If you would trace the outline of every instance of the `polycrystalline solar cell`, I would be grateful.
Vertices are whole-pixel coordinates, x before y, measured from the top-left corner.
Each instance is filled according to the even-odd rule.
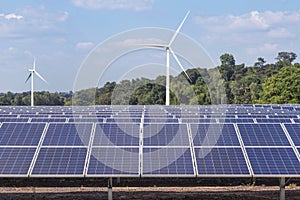
[[[252,118],[223,118],[223,119],[221,118],[219,119],[218,119],[220,123],[252,123],[254,122]]]
[[[143,148],[143,157],[142,176],[158,176],[162,175],[181,176],[194,176],[195,174],[190,148]]]
[[[4,146],[8,145],[21,146],[37,146],[39,142],[45,126],[45,123],[3,123],[0,129],[0,145]]]
[[[125,124],[117,123],[100,123],[96,125],[94,140],[93,145],[94,146],[139,146],[140,125],[128,123],[129,124],[123,123]]]
[[[73,123],[71,122],[82,123],[92,123],[103,122],[103,118],[98,118],[94,117],[96,118],[82,117],[84,118],[69,118],[69,124],[70,122]]]
[[[66,120],[66,118],[33,118],[32,117],[31,122],[65,122]]]
[[[139,176],[139,148],[117,148],[113,147],[111,148],[92,148],[88,169],[87,174],[89,176],[97,176],[118,175],[122,175]]]
[[[154,124],[144,124],[143,129],[143,145],[146,146],[189,146],[189,142],[187,126],[186,124],[180,124],[176,123],[172,124],[160,123],[162,124],[156,123],[157,124],[152,123]]]
[[[300,146],[300,124],[284,124],[289,134],[295,145],[296,146]]]
[[[176,118],[145,118],[144,121],[144,123],[178,123],[178,119]]]
[[[300,119],[298,117],[297,119],[293,119],[295,123],[300,123]]]
[[[86,148],[41,148],[32,172],[32,175],[62,175],[66,176],[71,175],[83,176],[87,150]]]
[[[276,115],[269,115],[269,118],[273,118],[277,119],[280,118],[297,118],[297,117],[296,113],[295,115],[286,114],[282,114],[280,113]]]
[[[36,150],[36,148],[0,148],[0,176],[3,175],[22,175],[26,176],[28,172],[30,166]]]
[[[243,141],[245,146],[290,146],[290,144],[283,130],[280,125],[281,124],[267,124],[263,123],[265,124],[238,124],[238,127]]]
[[[240,146],[236,132],[234,127],[233,124],[190,124],[194,145],[195,146]]]
[[[299,161],[296,156],[292,148],[246,148],[247,153],[254,173],[254,175],[299,175],[300,173],[300,168]]]
[[[258,118],[256,119],[257,123],[291,123],[291,120],[287,118]]]
[[[89,144],[92,128],[93,124],[87,123],[73,123],[75,124],[69,123],[50,123],[48,128],[43,142],[43,146],[88,146]]]
[[[198,176],[213,175],[250,175],[244,156],[242,152],[241,148],[195,148],[195,154],[198,170]]]
[[[0,120],[0,122],[28,122],[29,118],[24,118],[10,117],[1,117]]]
[[[216,123],[216,119],[214,118],[182,118],[181,121],[183,123]]]
[[[106,118],[106,123],[135,123],[137,124],[141,122],[141,118],[137,118],[123,117],[115,117],[113,118]]]

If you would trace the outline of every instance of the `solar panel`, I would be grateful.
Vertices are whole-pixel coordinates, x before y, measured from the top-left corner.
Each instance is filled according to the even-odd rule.
[[[140,125],[128,123],[123,124],[111,123],[100,123],[96,125],[94,140],[93,145],[94,146],[139,146]]]
[[[197,163],[198,171],[198,176],[219,176],[232,175],[249,176],[250,174],[243,154],[241,148],[195,148],[195,155]]]
[[[300,128],[300,124],[285,124],[285,126],[290,136],[293,141],[295,146],[300,146],[300,133],[299,135]]]
[[[45,176],[57,176],[61,175],[66,176],[83,176],[84,172],[85,163],[87,152],[87,148],[75,148],[41,148],[34,166],[33,168],[32,175]]]
[[[143,129],[143,145],[146,146],[189,146],[189,140],[187,126],[186,124],[180,124],[176,123],[172,124],[157,123],[153,123],[151,124],[144,124]]]
[[[143,156],[142,175],[146,177],[149,176],[170,176],[174,177],[187,176],[195,176],[195,172],[191,155],[191,152],[189,148],[143,148]]]
[[[37,146],[40,140],[40,139],[45,127],[45,123],[3,123],[0,129],[0,146],[6,146],[10,145],[19,146]]]
[[[291,123],[291,122],[290,118],[258,118],[256,119],[257,123]]]
[[[99,148],[93,147],[91,153],[87,174],[87,176],[105,176],[103,177],[112,176],[119,176],[123,175],[130,176],[140,176],[139,167],[139,148],[114,148],[116,147],[108,148]]]
[[[195,146],[239,146],[240,144],[234,127],[233,124],[191,124],[191,131],[193,139],[194,145]]]
[[[37,148],[0,148],[0,176],[4,177],[7,176],[27,176],[29,169],[31,163],[35,153],[36,149]]]
[[[38,118],[34,117],[36,118],[32,118],[31,121],[32,122],[66,122],[66,118],[47,118],[49,117],[45,118],[40,118],[40,117]]]
[[[281,124],[272,124],[268,123],[270,124],[238,124],[238,127],[245,146],[290,146],[290,144],[283,130],[280,125]]]
[[[259,176],[266,175],[293,175],[299,176],[300,174],[300,168],[299,161],[294,152],[292,148],[248,148],[246,150],[255,176],[256,175],[261,175]]]
[[[89,144],[92,128],[93,124],[89,123],[50,123],[48,128],[43,142],[43,146],[88,146]]]
[[[0,107],[0,177],[117,177],[208,177],[277,177],[281,176],[300,177],[299,161],[300,141],[300,124],[296,122],[300,120],[299,105],[236,105],[202,106],[112,106],[68,107]]]

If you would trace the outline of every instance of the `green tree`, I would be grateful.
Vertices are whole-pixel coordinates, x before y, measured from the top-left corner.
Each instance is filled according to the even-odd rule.
[[[258,103],[270,103],[275,104],[280,103],[278,104],[289,103],[300,103],[300,68],[299,68],[292,66],[288,66],[290,67],[285,67],[280,70],[278,74],[274,75],[271,77],[266,79],[262,86],[261,98],[259,99]]]

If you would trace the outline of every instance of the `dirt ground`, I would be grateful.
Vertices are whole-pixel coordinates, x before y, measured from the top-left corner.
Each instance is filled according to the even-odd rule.
[[[278,187],[272,186],[229,186],[225,187],[117,187],[113,188],[113,199],[117,200],[138,199],[154,200],[158,199],[169,200],[178,200],[185,199],[198,200],[202,199],[223,200],[241,200],[239,199],[251,200],[255,199],[260,200],[275,200],[279,199],[279,194]],[[0,187],[0,200],[10,200],[14,199],[23,200],[30,200],[34,199],[39,200],[55,200],[59,199],[66,200],[77,200],[88,199],[93,200],[106,199],[108,198],[107,189],[106,187],[21,187],[17,188],[13,187]],[[286,199],[300,200],[300,187],[295,187],[293,188],[286,188]]]
[[[184,199],[199,200],[203,199],[222,200],[238,200],[242,199],[247,200],[253,199],[262,200],[275,200],[279,199],[279,188],[277,180],[266,181],[267,185],[261,184],[262,181],[257,181],[259,185],[250,185],[247,180],[200,180],[178,179],[155,180],[150,179],[145,181],[128,179],[122,180],[118,184],[114,178],[113,197],[114,200],[135,200],[139,199],[152,200],[160,199],[165,200],[179,200]],[[86,199],[93,200],[108,199],[107,179],[93,180],[85,181],[58,179],[60,180],[38,180],[28,180],[26,179],[22,180],[0,179],[0,200],[12,200],[16,199],[25,200],[55,200],[59,199],[64,200],[78,200]],[[286,200],[300,200],[300,186],[297,186],[298,182],[286,185]],[[213,182],[223,186],[203,186],[206,185],[213,185]],[[242,184],[232,185],[240,181],[243,182]],[[99,188],[94,186],[99,184]],[[248,184],[243,184],[246,181]]]

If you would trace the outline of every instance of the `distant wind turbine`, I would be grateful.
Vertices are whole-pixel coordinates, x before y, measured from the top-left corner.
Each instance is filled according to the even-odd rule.
[[[34,68],[30,69],[29,70],[30,74],[29,75],[25,82],[26,83],[31,77],[31,106],[34,106],[34,74],[35,74],[42,80],[46,83],[48,83],[36,70],[35,57],[34,57],[33,61],[33,65],[32,67]]]
[[[185,74],[190,81],[192,81],[191,80],[180,62],[178,58],[172,49],[171,46],[176,38],[179,32],[188,16],[190,12],[191,11],[188,11],[181,23],[173,35],[171,39],[168,44],[145,44],[144,46],[150,47],[161,48],[165,49],[166,51],[166,105],[170,105],[170,52],[174,58]]]

